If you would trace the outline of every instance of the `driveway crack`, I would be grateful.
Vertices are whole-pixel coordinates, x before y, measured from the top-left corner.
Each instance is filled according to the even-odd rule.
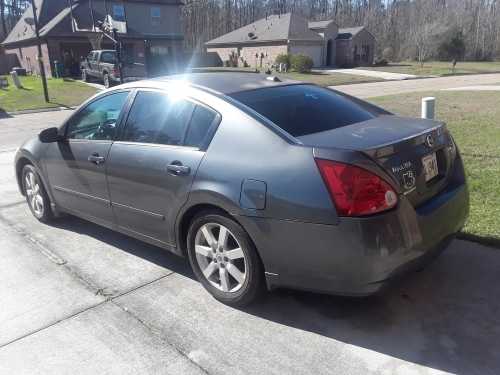
[[[191,358],[184,352],[173,343],[169,341],[161,335],[159,330],[152,326],[135,314],[125,307],[114,301],[114,297],[111,301],[112,303],[126,313],[131,317],[137,321],[142,325],[153,335],[154,335],[177,352],[180,355],[199,369],[205,374],[210,375],[209,371],[196,362]]]

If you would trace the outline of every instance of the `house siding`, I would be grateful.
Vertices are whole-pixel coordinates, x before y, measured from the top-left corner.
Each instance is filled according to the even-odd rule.
[[[280,54],[284,54],[288,53],[288,47],[286,43],[281,44],[268,44],[270,45],[261,44],[249,46],[244,46],[238,47],[234,46],[212,47],[207,48],[207,53],[217,53],[220,58],[223,62],[228,61],[232,53],[238,54],[238,66],[243,68],[245,60],[249,66],[259,68],[265,68],[270,66],[275,63],[276,57]],[[260,56],[256,59],[256,55]]]
[[[38,52],[36,45],[21,45],[17,47],[5,47],[5,54],[16,54],[21,67],[25,68],[29,72],[36,74],[40,74],[39,65],[37,60]],[[49,78],[52,74],[48,48],[47,43],[43,43],[41,44],[43,59],[46,73]]]
[[[354,62],[355,66],[356,65],[364,66],[373,64],[374,59],[375,45],[375,39],[367,30],[362,30],[353,38],[352,43],[352,51],[357,50],[359,57],[360,55],[359,61],[357,58]],[[363,58],[363,46],[368,47],[369,51]]]
[[[375,38],[366,30],[362,30],[351,39],[342,39],[336,41],[336,54],[337,52],[336,62],[337,66],[341,67],[360,66],[368,66],[373,64],[376,45]],[[363,47],[365,47],[368,46],[368,54],[363,54]]]
[[[324,53],[323,48],[324,50],[324,45],[321,41],[321,44],[312,44],[309,42],[291,42],[289,50],[291,54],[302,54],[310,57],[313,61],[313,67],[319,67],[323,66],[324,56],[323,58]]]

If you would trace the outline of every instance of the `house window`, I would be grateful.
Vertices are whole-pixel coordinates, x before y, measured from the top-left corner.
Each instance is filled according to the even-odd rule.
[[[124,6],[122,5],[113,5],[112,9],[113,11],[113,19],[114,21],[125,22],[125,13]]]
[[[171,52],[171,48],[169,45],[168,47],[164,46],[151,46],[150,49],[150,53],[154,55],[160,56],[164,56],[169,55],[173,52]]]
[[[160,23],[161,16],[161,12],[160,7],[151,7],[150,12],[152,25],[158,26]]]

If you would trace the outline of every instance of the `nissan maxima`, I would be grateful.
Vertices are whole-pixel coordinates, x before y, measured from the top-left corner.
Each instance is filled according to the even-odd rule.
[[[58,128],[48,128],[21,146],[15,158],[15,169],[19,187],[35,217],[43,222],[70,214],[126,234],[188,258],[195,276],[215,298],[230,305],[241,306],[254,300],[266,289],[284,287],[351,296],[364,296],[378,292],[393,278],[412,269],[420,268],[443,250],[462,227],[468,214],[468,195],[462,159],[446,124],[437,121],[399,117],[373,105],[330,89],[260,74],[234,73],[197,73],[129,83],[101,92],[84,103]]]

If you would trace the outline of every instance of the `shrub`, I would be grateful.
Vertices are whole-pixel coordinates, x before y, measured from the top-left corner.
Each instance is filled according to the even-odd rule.
[[[452,60],[461,59],[464,55],[466,50],[465,43],[465,38],[461,30],[452,30],[445,34],[441,42],[438,47],[438,55],[441,60]]]
[[[290,59],[290,65],[292,69],[300,73],[310,72],[314,64],[312,59],[308,56],[302,54],[298,54],[296,55],[292,55]]]
[[[394,59],[394,51],[392,47],[387,47],[383,49],[382,54],[382,59],[388,61],[393,61]]]
[[[386,66],[388,65],[388,61],[386,59],[382,58],[383,59],[379,59],[375,60],[374,64],[372,65],[377,66]]]
[[[275,62],[277,66],[278,65],[282,63],[285,64],[287,64],[288,68],[290,65],[290,55],[288,54],[279,54],[276,58]]]

